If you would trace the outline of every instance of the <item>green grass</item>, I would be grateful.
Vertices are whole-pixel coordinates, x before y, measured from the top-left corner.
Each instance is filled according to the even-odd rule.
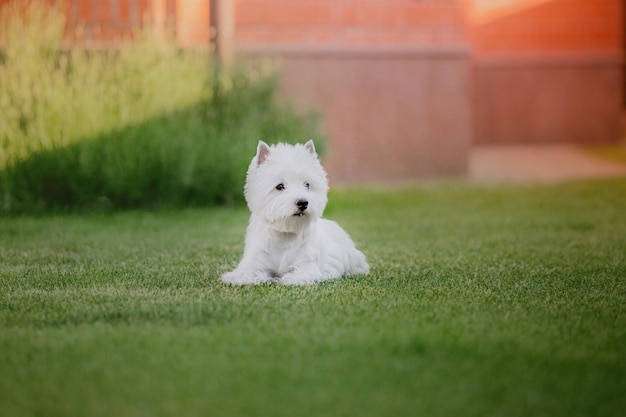
[[[351,189],[332,192],[326,216],[340,221],[367,255],[373,269],[369,276],[342,279],[305,288],[268,285],[241,288],[221,285],[218,274],[237,265],[248,214],[243,208],[219,208],[172,211],[131,211],[126,213],[0,217],[0,414],[10,416],[420,416],[622,416],[626,407],[626,179],[543,186],[487,187],[455,183],[387,189]]]

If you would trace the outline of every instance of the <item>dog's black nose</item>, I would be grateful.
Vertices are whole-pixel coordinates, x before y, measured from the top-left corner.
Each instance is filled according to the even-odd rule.
[[[300,211],[304,211],[307,209],[308,205],[308,201],[306,200],[298,200],[296,203],[297,206]]]

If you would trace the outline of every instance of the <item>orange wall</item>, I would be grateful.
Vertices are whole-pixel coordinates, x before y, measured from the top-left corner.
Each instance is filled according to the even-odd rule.
[[[535,54],[595,52],[620,52],[623,44],[622,0],[467,0],[468,12],[469,37],[477,56],[497,54]]]
[[[210,0],[176,0],[176,33],[179,43],[184,46],[191,45],[208,44],[210,41]]]
[[[67,26],[68,37],[76,42],[90,42],[111,43],[118,42],[132,35],[133,30],[141,26],[143,20],[151,14],[150,0],[138,0],[133,2],[123,1],[101,1],[97,2],[78,0],[63,0],[63,6],[66,10]]]
[[[67,39],[74,43],[96,44],[100,46],[114,46],[133,36],[134,32],[146,22],[151,22],[157,36],[164,37],[167,29],[173,29],[173,34],[181,46],[191,46],[208,45],[210,41],[210,21],[209,8],[210,0],[59,0],[66,13]],[[26,5],[27,0],[0,0],[0,7],[7,6],[14,3],[21,7]],[[43,0],[52,4],[55,0]]]
[[[474,50],[472,69],[474,143],[566,142],[597,143],[619,141],[622,134],[623,78],[623,0],[467,0],[469,29],[469,38]]]
[[[459,42],[464,38],[464,22],[463,9],[458,6],[458,0],[383,0],[235,0],[236,12],[235,24],[236,28],[236,43],[245,45],[272,44],[341,44],[354,45],[409,44],[433,44]]]
[[[477,56],[600,51],[605,52],[621,51],[623,46],[622,0],[336,0],[229,0],[235,5],[235,44],[245,48],[263,45],[361,45],[365,46],[398,45],[431,45],[470,42]],[[164,28],[167,23],[174,25],[177,39],[184,46],[205,45],[210,41],[209,0],[61,0],[67,11],[69,33],[74,34],[74,27],[82,26],[80,34],[84,40],[109,43],[124,39],[147,18]],[[0,0],[0,6],[8,4],[12,0]]]
[[[80,38],[73,40],[107,47],[127,38],[146,16],[154,22],[157,35],[164,36],[166,27],[172,28],[180,46],[207,46],[211,38],[210,4],[233,5],[219,9],[213,18],[222,24],[220,56],[251,56],[278,55],[285,59],[283,85],[286,95],[301,107],[313,106],[327,111],[323,122],[331,135],[330,164],[336,174],[347,180],[373,171],[358,164],[372,156],[386,155],[390,165],[405,159],[406,163],[380,171],[378,178],[431,173],[461,173],[468,143],[537,142],[563,141],[602,142],[619,140],[622,131],[624,34],[624,0],[61,0],[66,7],[70,34],[76,26],[84,27]],[[379,138],[376,131],[394,132],[402,138]],[[351,157],[355,162],[349,173],[340,171]],[[421,169],[439,158],[442,162],[419,173],[414,166]],[[442,137],[437,136],[448,127],[458,129]],[[404,111],[415,112],[402,119],[397,115]],[[455,154],[452,163],[443,158]],[[377,118],[378,111],[388,116]],[[0,6],[12,1],[0,0]],[[381,110],[381,102],[389,105]],[[370,94],[375,84],[376,94]]]

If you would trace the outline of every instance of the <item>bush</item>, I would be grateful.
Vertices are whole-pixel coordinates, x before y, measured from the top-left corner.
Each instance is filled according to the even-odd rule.
[[[31,6],[16,11],[16,7],[4,7],[0,24],[4,47],[0,70],[0,201],[3,212],[73,208],[106,207],[119,208],[219,204],[240,201],[246,169],[259,139],[271,141],[301,141],[312,138],[320,142],[322,138],[315,117],[300,115],[276,99],[276,76],[264,66],[240,68],[229,72],[218,69],[207,54],[179,50],[173,42],[159,43],[142,34],[119,50],[94,52],[81,50],[61,51],[63,16],[58,9]]]

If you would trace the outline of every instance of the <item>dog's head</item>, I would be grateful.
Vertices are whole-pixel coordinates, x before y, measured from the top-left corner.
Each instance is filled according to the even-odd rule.
[[[246,201],[252,213],[258,215],[274,229],[283,232],[296,232],[306,227],[313,221],[321,217],[327,202],[328,185],[326,175],[314,147],[313,141],[309,141],[305,144],[290,145],[281,143],[271,146],[260,140],[257,151],[249,166],[244,193]]]

